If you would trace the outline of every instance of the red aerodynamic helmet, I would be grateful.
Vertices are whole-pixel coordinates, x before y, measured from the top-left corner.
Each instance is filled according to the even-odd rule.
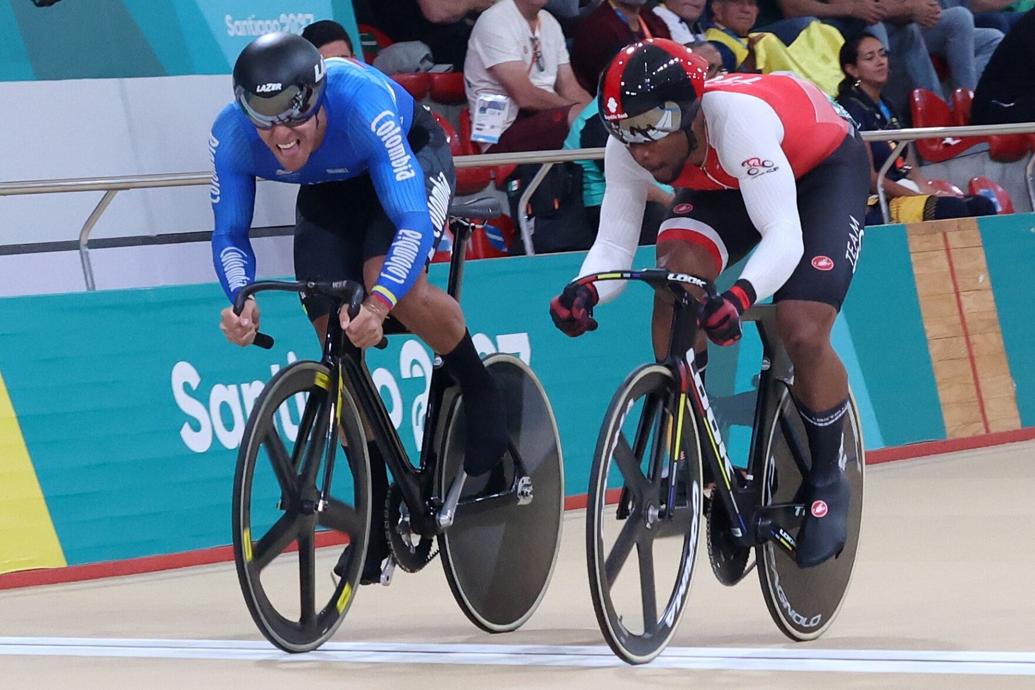
[[[699,108],[705,79],[709,67],[707,60],[693,53],[691,49],[668,39],[650,39],[625,47],[618,53],[601,75],[597,96],[600,115],[610,133],[624,143],[643,143],[660,139],[671,133],[689,128]]]

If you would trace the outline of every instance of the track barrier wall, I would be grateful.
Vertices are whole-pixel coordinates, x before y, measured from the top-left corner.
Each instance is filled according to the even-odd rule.
[[[216,327],[226,298],[215,284],[0,299],[0,571],[0,587],[43,581],[12,572],[144,559],[159,568],[229,557],[231,484],[237,448],[247,415],[266,380],[289,361],[318,357],[318,344],[294,294],[262,295],[262,328],[278,339],[273,351],[231,346]],[[1028,286],[1035,261],[1035,214],[1020,215],[867,228],[859,269],[834,334],[835,345],[845,360],[862,414],[866,444],[873,460],[903,456],[902,446],[933,441],[967,447],[983,438],[1009,440],[1035,433],[1035,332]],[[480,352],[512,352],[529,362],[543,381],[557,415],[565,455],[567,494],[584,494],[598,426],[614,389],[634,366],[648,360],[651,293],[643,284],[630,285],[615,301],[597,308],[600,329],[573,341],[553,328],[546,309],[550,298],[578,272],[583,253],[469,262],[465,273],[463,306]],[[749,325],[740,347],[712,350],[707,383],[732,456],[741,460],[746,454],[761,346]],[[370,351],[368,362],[405,445],[414,451],[433,354],[413,336],[396,336],[385,351]],[[644,247],[633,265],[654,266],[654,247]],[[446,266],[435,264],[432,279],[444,282]]]

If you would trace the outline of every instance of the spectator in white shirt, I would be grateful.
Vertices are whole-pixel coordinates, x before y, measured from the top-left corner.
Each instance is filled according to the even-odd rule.
[[[548,0],[500,0],[479,17],[471,36],[464,68],[467,95],[475,128],[479,129],[479,99],[484,96],[504,96],[509,100],[496,143],[482,145],[486,152],[497,152],[559,149],[567,135],[570,124],[592,96],[579,85],[571,68],[563,34],[557,20],[543,9]]]
[[[700,22],[701,17],[706,7],[706,0],[664,0],[653,8],[653,12],[665,22],[671,35],[672,40],[685,45],[706,40]]]

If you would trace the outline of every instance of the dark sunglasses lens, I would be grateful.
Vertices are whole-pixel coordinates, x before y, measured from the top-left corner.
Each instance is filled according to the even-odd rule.
[[[315,90],[306,86],[291,85],[275,94],[264,96],[249,93],[243,90],[238,91],[238,101],[245,113],[255,126],[267,130],[277,124],[298,124],[305,121],[311,117],[316,104]]]

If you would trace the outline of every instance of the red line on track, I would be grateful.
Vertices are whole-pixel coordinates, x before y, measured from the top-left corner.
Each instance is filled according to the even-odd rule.
[[[942,234],[955,299],[967,351],[968,358],[976,392],[978,406],[984,430],[986,434],[990,432],[990,427],[985,407],[974,354],[966,318],[954,265],[953,256],[947,233]]]

